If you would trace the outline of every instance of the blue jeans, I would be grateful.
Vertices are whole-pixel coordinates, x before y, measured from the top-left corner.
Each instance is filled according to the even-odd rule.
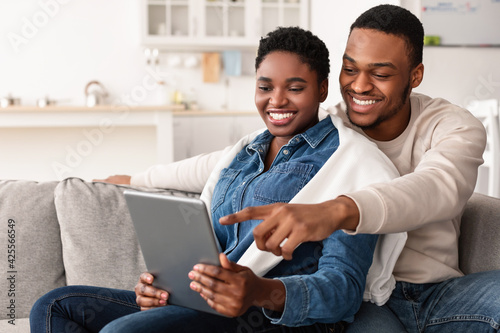
[[[342,332],[342,323],[336,324],[316,324],[311,326],[297,327],[288,327],[271,324],[263,314],[261,309],[251,308],[242,317],[230,318],[210,314],[175,306],[166,306],[141,312],[135,301],[135,292],[129,291],[87,286],[68,286],[53,290],[40,298],[32,308],[30,316],[31,333],[54,332],[58,333],[97,332],[107,333],[114,332],[124,333],[135,332],[146,332],[150,333],[159,332],[239,332],[243,333],[258,332]]]
[[[355,318],[354,322],[346,329],[346,333],[363,333],[367,332],[400,333],[407,332],[414,333],[424,333],[500,332],[500,270],[472,274],[434,284],[415,284],[399,281],[389,300],[382,308],[370,303],[364,303]]]

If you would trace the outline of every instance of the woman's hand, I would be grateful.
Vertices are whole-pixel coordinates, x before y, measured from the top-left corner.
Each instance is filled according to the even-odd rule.
[[[169,295],[166,291],[156,288],[152,285],[154,278],[152,274],[146,272],[142,273],[136,286],[135,287],[136,298],[136,302],[141,308],[141,310],[147,310],[152,308],[161,307],[167,305],[167,302]]]
[[[130,185],[131,180],[131,176],[127,175],[114,175],[109,177],[105,179],[95,179],[92,181],[97,182],[102,182],[114,184]]]
[[[221,314],[231,317],[239,316],[243,314],[252,306],[259,306],[278,311],[282,311],[284,306],[285,294],[284,285],[278,280],[266,279],[258,277],[247,267],[241,266],[228,260],[224,254],[220,254],[221,267],[211,265],[197,264],[189,274],[190,279],[193,280],[190,286],[192,290],[198,291],[211,307]]]

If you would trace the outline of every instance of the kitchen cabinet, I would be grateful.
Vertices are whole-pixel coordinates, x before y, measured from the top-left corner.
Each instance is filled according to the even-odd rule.
[[[247,112],[243,113],[204,113],[200,112],[196,114],[185,114],[179,113],[175,114],[173,122],[174,148],[174,160],[176,161],[197,155],[203,153],[211,152],[222,149],[235,143],[244,136],[258,129],[266,127],[257,112],[253,113]]]
[[[150,47],[176,49],[221,50],[231,48],[257,48],[260,37],[279,26],[300,26],[307,29],[309,25],[309,0],[142,0],[143,29],[142,33],[144,44]]]

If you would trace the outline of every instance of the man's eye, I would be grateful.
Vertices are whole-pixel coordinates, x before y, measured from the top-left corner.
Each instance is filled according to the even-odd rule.
[[[389,77],[391,75],[381,74],[374,74],[375,77],[381,79],[385,79]]]
[[[351,68],[343,67],[342,70],[347,74],[354,74],[355,72],[355,70]]]
[[[302,87],[293,87],[289,88],[290,91],[295,92],[299,92],[304,90],[304,88]]]
[[[272,89],[266,86],[259,86],[259,90],[266,92],[271,90]]]

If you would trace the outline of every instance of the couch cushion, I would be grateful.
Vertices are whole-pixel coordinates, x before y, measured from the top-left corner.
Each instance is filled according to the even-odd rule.
[[[123,190],[132,188],[137,190],[179,195],[190,195],[182,192],[156,189],[137,188],[126,186],[119,186],[100,182],[90,183],[77,178],[71,178],[61,182],[57,187],[55,193],[55,202],[61,230],[61,235],[66,276],[68,285],[73,284],[91,285],[125,289],[133,289],[141,273],[147,270],[136,238],[135,232],[123,194]]]
[[[0,181],[0,245],[1,253],[0,268],[1,276],[0,280],[1,306],[0,319],[9,319],[8,314],[15,312],[16,319],[27,317],[34,302],[42,295],[55,288],[65,285],[65,279],[59,226],[55,210],[53,193],[58,182],[8,181]],[[10,306],[12,301],[15,306],[15,310],[5,309]]]
[[[500,199],[477,193],[474,193],[467,204],[462,218],[461,227],[461,235],[459,240],[460,260],[460,268],[466,274],[483,271],[500,269]]]

